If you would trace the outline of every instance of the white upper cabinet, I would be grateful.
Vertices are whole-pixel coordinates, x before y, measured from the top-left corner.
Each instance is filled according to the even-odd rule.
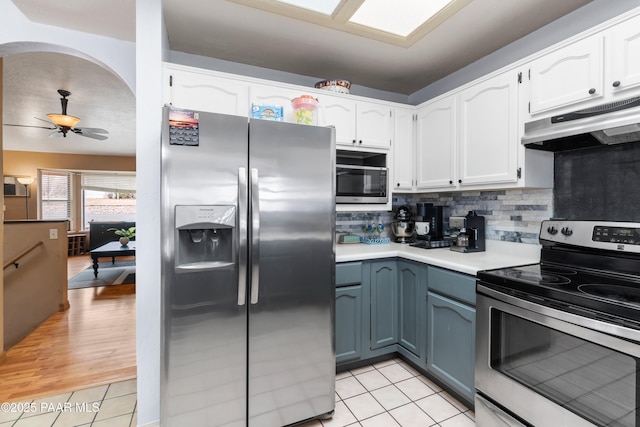
[[[356,102],[352,100],[330,95],[318,95],[319,107],[319,119],[320,125],[327,126],[334,126],[336,130],[336,144],[341,145],[355,146],[356,122]]]
[[[356,133],[357,145],[363,147],[386,149],[391,149],[393,117],[391,106],[374,103],[362,102],[358,101],[357,106]]]
[[[165,66],[164,70],[165,84],[163,97],[165,104],[169,103],[175,107],[193,110],[224,114],[245,116],[249,116],[249,84],[243,81],[219,77],[205,71],[200,72],[195,69],[188,70],[177,67]]]
[[[394,148],[393,152],[394,156],[393,179],[390,186],[391,191],[410,191],[414,189],[415,177],[415,163],[416,165],[415,151],[414,124],[415,110],[411,108],[395,108],[394,137]]]
[[[521,147],[518,129],[518,72],[510,71],[479,83],[464,90],[458,95],[459,117],[458,185],[465,186],[483,184],[514,183],[518,181],[518,151]]]
[[[318,95],[319,107],[319,124],[326,126],[333,125],[336,129],[336,141],[337,145],[350,146],[356,148],[367,148],[390,149],[390,144],[392,133],[392,107],[381,104],[357,101],[338,96],[324,95]]]
[[[604,40],[602,35],[594,35],[541,57],[531,63],[530,74],[531,85],[530,104],[530,114],[535,114],[586,101],[603,97],[603,62]]]
[[[417,159],[416,172],[416,186],[418,190],[423,190],[435,188],[455,188],[456,182],[455,158],[457,150],[457,96],[450,96],[420,107],[417,113],[417,121],[416,154]]]
[[[450,191],[532,187],[547,188],[553,186],[553,153],[526,150],[520,143],[522,126],[519,119],[521,107],[519,103],[521,87],[526,87],[519,72],[511,70],[471,85],[462,90],[423,104],[417,110],[415,150],[416,154],[415,173],[415,184],[406,192]]]
[[[530,114],[534,119],[547,113],[553,115],[615,101],[640,95],[640,16],[636,16],[607,29],[566,46],[534,60],[530,68]]]
[[[614,94],[619,95],[621,99],[632,95],[627,92],[632,89],[640,89],[640,16],[636,16],[616,26],[609,31],[609,36],[607,40],[607,51],[611,53],[611,58],[607,61],[608,67],[606,77],[605,85],[611,88]]]

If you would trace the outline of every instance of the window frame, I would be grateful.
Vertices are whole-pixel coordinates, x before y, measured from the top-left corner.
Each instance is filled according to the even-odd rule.
[[[59,219],[68,221],[68,230],[75,230],[76,218],[74,207],[75,200],[74,196],[75,190],[74,175],[71,171],[51,169],[38,169],[37,201],[38,219]],[[44,190],[43,178],[45,175],[58,176],[67,176],[67,196],[66,200],[67,208],[67,218],[45,218],[44,215],[43,201],[49,201],[55,199],[49,199],[43,200]]]
[[[37,194],[38,219],[43,219],[43,175],[49,174],[54,175],[68,175],[68,198],[67,202],[68,218],[59,218],[68,220],[68,230],[73,231],[88,231],[84,227],[85,205],[84,194],[82,180],[82,175],[126,175],[136,177],[136,171],[109,171],[87,170],[73,170],[61,169],[44,168],[38,169]],[[120,191],[115,187],[112,192],[129,193],[135,193],[135,190]]]

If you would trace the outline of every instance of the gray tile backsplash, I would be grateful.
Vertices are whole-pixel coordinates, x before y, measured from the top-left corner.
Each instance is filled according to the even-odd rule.
[[[336,230],[338,234],[343,234],[349,232],[362,236],[364,235],[363,226],[371,224],[378,225],[376,224],[382,223],[385,230],[379,233],[380,237],[388,237],[393,238],[390,228],[390,225],[394,218],[394,212],[338,212],[336,220]]]
[[[518,189],[514,190],[478,191],[414,194],[396,194],[393,198],[393,212],[341,212],[337,213],[336,229],[338,233],[351,232],[362,235],[362,225],[383,223],[386,229],[381,233],[381,237],[393,237],[390,230],[390,225],[394,218],[396,208],[407,204],[415,215],[417,202],[431,203],[437,206],[443,206],[443,212],[445,220],[445,230],[447,226],[447,219],[451,216],[465,216],[470,210],[474,210],[480,215],[484,216],[486,220],[486,238],[492,240],[500,240],[533,244],[537,244],[541,220],[552,218],[553,212],[553,189]]]

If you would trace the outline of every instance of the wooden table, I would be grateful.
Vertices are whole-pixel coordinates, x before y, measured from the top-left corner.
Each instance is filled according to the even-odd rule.
[[[94,276],[97,278],[98,272],[98,259],[101,257],[112,257],[112,264],[115,263],[115,258],[119,256],[135,256],[136,248],[136,241],[130,241],[127,246],[123,246],[117,241],[113,241],[98,247],[90,251],[90,253],[93,263]]]

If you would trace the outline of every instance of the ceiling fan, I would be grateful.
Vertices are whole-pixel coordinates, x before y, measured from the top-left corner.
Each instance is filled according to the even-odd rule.
[[[17,124],[5,124],[5,126],[28,127],[55,130],[49,134],[49,138],[62,137],[66,137],[68,132],[78,135],[98,140],[105,140],[109,137],[101,134],[108,134],[107,130],[99,128],[78,128],[74,126],[81,120],[78,117],[67,115],[67,109],[68,101],[67,97],[72,94],[68,91],[60,88],[57,92],[62,96],[61,100],[62,114],[50,113],[46,115],[50,120],[46,120],[35,117],[37,119],[48,123],[50,126],[21,125]]]

